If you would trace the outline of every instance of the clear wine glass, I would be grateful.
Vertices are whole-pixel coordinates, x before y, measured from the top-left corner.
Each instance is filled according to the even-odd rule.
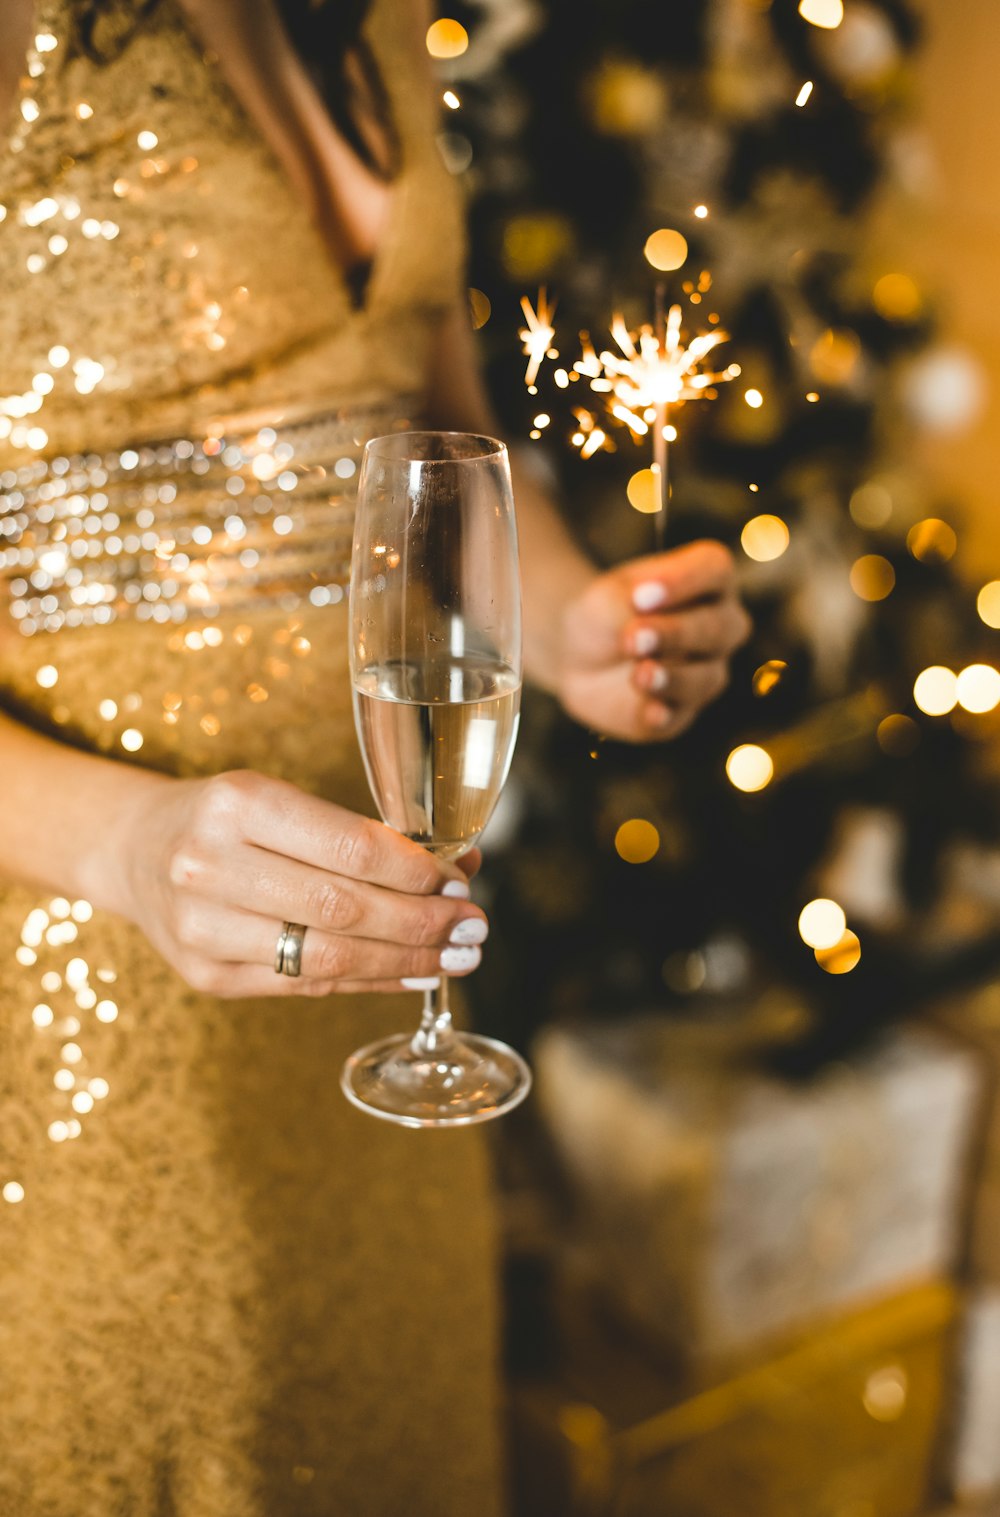
[[[351,583],[351,671],[356,725],[369,783],[383,821],[444,859],[455,859],[476,843],[495,806],[509,769],[518,727],[521,680],[521,613],[516,530],[507,450],[492,438],[463,433],[409,432],[374,439],[366,445],[359,481]],[[466,1125],[498,1117],[521,1103],[531,1086],[530,1069],[516,1052],[497,1040],[454,1030],[449,1010],[447,977],[442,974],[439,993],[426,992],[422,1023],[415,1034],[389,1037],[355,1052],[344,1066],[341,1083],[348,1100],[373,1115],[411,1127]]]

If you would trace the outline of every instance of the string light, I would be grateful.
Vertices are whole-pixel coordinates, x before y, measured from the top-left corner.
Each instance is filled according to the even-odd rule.
[[[830,949],[840,942],[846,929],[846,915],[839,904],[827,898],[818,898],[811,901],[801,910],[798,920],[798,930],[803,941],[814,949]]]
[[[864,1409],[872,1419],[884,1423],[896,1421],[903,1414],[907,1402],[909,1385],[907,1373],[903,1366],[896,1364],[877,1369],[867,1378],[862,1396]]]
[[[467,51],[469,44],[469,37],[465,27],[459,22],[451,18],[440,18],[430,25],[426,34],[426,47],[431,56],[440,60],[450,60],[461,56]]]
[[[946,562],[952,558],[957,549],[958,541],[954,529],[947,523],[937,518],[926,518],[910,528],[906,539],[907,547],[913,557],[923,563],[933,564]]]
[[[982,621],[988,626],[994,629],[1000,629],[1000,579],[988,583],[982,587],[977,596],[977,612]]]
[[[755,696],[764,697],[777,687],[787,670],[787,663],[782,660],[774,659],[768,661],[757,668],[752,678],[752,688]]]
[[[837,29],[843,20],[844,12],[843,0],[799,0],[798,11],[804,20],[819,28],[826,29]]]
[[[772,514],[763,514],[753,518],[745,524],[741,534],[741,546],[749,558],[759,562],[773,561],[782,555],[788,547],[790,539],[789,529],[782,519]]]
[[[661,272],[669,272],[681,268],[688,256],[688,243],[681,233],[672,229],[661,228],[650,235],[644,244],[644,256],[651,266]]]
[[[636,472],[630,477],[627,487],[627,497],[634,510],[644,514],[653,514],[661,509],[660,483],[658,473],[654,468],[645,468]]]
[[[849,577],[852,589],[859,598],[868,602],[876,602],[886,599],[893,589],[896,581],[895,572],[891,563],[881,555],[872,554],[859,557],[852,566]]]
[[[920,728],[911,716],[904,716],[897,710],[890,716],[886,716],[880,721],[876,731],[876,738],[884,754],[888,754],[891,759],[906,759],[907,755],[912,754],[920,741]]]
[[[858,936],[851,929],[846,929],[839,941],[831,947],[813,951],[818,966],[830,974],[842,974],[851,972],[861,960],[861,945]]]
[[[904,321],[914,318],[920,312],[921,298],[919,289],[912,277],[899,273],[890,273],[881,277],[874,286],[872,300],[875,310],[887,320]]]
[[[754,793],[766,787],[773,777],[774,769],[773,762],[767,751],[759,745],[751,744],[743,744],[734,749],[729,755],[726,761],[726,775],[735,788],[747,793]]]
[[[471,321],[473,330],[479,330],[489,321],[492,311],[492,306],[489,297],[481,290],[471,286],[468,290],[468,298]]]
[[[615,850],[626,863],[639,864],[648,862],[656,855],[660,846],[660,838],[657,828],[651,823],[642,819],[631,819],[620,825],[615,836]]]
[[[956,687],[957,702],[965,711],[976,714],[983,714],[992,710],[1000,703],[1000,673],[992,666],[984,664],[973,664],[962,670],[957,676]]]
[[[795,105],[799,107],[804,107],[810,97],[813,90],[813,81],[808,80],[803,83],[798,92],[795,99]]]
[[[958,702],[958,682],[956,674],[949,668],[942,666],[931,666],[920,673],[914,683],[913,692],[914,701],[918,708],[927,715],[938,716],[948,714]]]

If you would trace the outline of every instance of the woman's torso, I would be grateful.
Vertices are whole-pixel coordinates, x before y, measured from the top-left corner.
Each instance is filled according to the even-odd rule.
[[[356,803],[363,800],[347,708],[344,593],[358,458],[366,436],[416,419],[434,328],[457,289],[461,239],[458,208],[434,144],[431,96],[418,66],[417,14],[391,0],[376,0],[366,26],[400,144],[400,162],[362,304],[354,305],[346,277],[288,175],[197,36],[179,0],[111,5],[95,42],[109,59],[99,66],[86,54],[74,0],[41,0],[0,172],[0,509],[0,686],[18,714],[79,744],[182,773],[253,763],[325,791],[342,762]]]

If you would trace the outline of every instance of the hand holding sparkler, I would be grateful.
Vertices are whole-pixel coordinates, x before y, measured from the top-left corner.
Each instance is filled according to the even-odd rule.
[[[684,731],[728,683],[728,658],[749,636],[750,620],[739,601],[733,556],[719,543],[706,541],[637,559],[595,576],[563,607],[555,647],[556,667],[550,687],[570,714],[586,726],[623,741],[646,742],[672,738]],[[665,286],[657,283],[654,320],[633,332],[617,314],[610,328],[616,347],[598,352],[582,333],[580,356],[572,367],[555,369],[555,386],[562,392],[589,390],[588,403],[572,406],[576,426],[570,441],[584,459],[615,448],[618,434],[652,446],[652,467],[642,473],[643,483],[651,485],[640,508],[655,512],[658,549],[663,547],[669,494],[668,443],[677,434],[670,421],[670,408],[715,395],[715,386],[738,375],[738,364],[713,372],[704,367],[709,354],[728,337],[716,326],[684,342],[682,306],[665,307]],[[542,288],[536,307],[522,297],[525,325],[519,332],[527,362],[525,382],[532,395],[544,360],[557,358],[553,308]],[[532,436],[537,439],[550,417],[540,412]],[[699,301],[712,282],[703,272],[696,292]]]
[[[728,658],[749,636],[751,621],[739,601],[734,559],[718,541],[699,541],[680,548],[631,561],[598,575],[565,609],[562,620],[561,656],[555,690],[567,712],[583,724],[622,741],[647,742],[676,737],[692,724],[703,707],[715,699],[729,681]]]

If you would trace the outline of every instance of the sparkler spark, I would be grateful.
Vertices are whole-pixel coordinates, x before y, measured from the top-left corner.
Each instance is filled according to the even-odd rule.
[[[664,314],[661,285],[657,287],[656,319],[631,332],[620,313],[614,316],[609,331],[617,347],[597,351],[586,332],[581,334],[580,356],[572,366],[572,377],[587,381],[608,426],[600,424],[594,410],[573,408],[577,425],[571,439],[584,459],[615,447],[611,432],[615,427],[627,429],[635,443],[645,439],[652,445],[652,471],[661,494],[656,533],[662,541],[669,495],[667,444],[676,437],[676,429],[668,424],[669,407],[714,396],[714,386],[731,380],[741,372],[738,363],[716,371],[704,366],[713,350],[728,340],[728,332],[715,328],[684,341],[682,306],[674,303]],[[529,361],[524,382],[532,388],[554,336],[553,311],[542,288],[535,311],[526,296],[520,302],[528,325],[519,332]],[[699,288],[709,288],[710,276],[703,275]],[[561,370],[563,389],[569,385],[566,370]]]
[[[529,387],[534,385],[541,365],[550,347],[555,334],[552,318],[555,310],[555,303],[549,306],[545,287],[539,290],[537,310],[533,309],[527,297],[522,297],[520,302],[527,326],[518,331],[528,360],[525,376],[525,384]]]
[[[629,331],[620,315],[615,316],[610,330],[620,352],[603,351],[598,358],[601,374],[610,381],[615,402],[627,415],[614,411],[637,436],[645,436],[649,429],[644,423],[636,424],[647,407],[655,409],[702,398],[712,386],[735,377],[732,368],[717,372],[705,372],[700,367],[713,348],[728,340],[728,334],[718,329],[697,335],[686,346],[681,339],[682,308],[675,303],[667,314],[662,337],[657,335],[652,325],[643,325],[635,335]]]

